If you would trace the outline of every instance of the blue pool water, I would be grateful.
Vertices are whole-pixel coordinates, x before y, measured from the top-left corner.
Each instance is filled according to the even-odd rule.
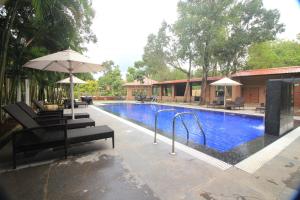
[[[198,117],[206,135],[206,146],[222,153],[229,151],[236,147],[260,137],[264,135],[264,125],[263,118],[259,117],[244,115],[221,112],[206,111],[204,110],[169,106],[154,104],[141,104],[119,103],[117,104],[107,104],[100,107],[102,109],[117,115],[123,118],[125,118],[141,124],[146,127],[154,129],[155,113],[161,109],[168,109],[173,108],[177,110],[174,112],[163,112],[158,115],[158,130],[171,138],[172,132],[172,119],[175,114],[181,112],[194,112]],[[203,145],[203,137],[195,122],[194,118],[190,115],[183,116],[183,118],[190,132],[190,138],[189,140],[196,144]],[[177,121],[175,129],[176,137],[182,140],[186,140],[186,132],[181,122]]]

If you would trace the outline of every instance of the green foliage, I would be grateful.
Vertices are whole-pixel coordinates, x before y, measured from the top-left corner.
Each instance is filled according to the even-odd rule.
[[[144,48],[144,52],[142,61],[138,61],[136,62],[134,67],[142,71],[138,71],[139,75],[140,74],[144,73],[144,76],[148,77],[155,80],[163,80],[167,79],[167,75],[169,71],[168,67],[167,66],[166,59],[164,51],[164,46],[165,46],[167,42],[167,38],[165,37],[164,26],[166,26],[166,23],[162,23],[162,28],[158,31],[157,35],[151,33],[148,37],[147,43],[145,47]]]
[[[7,0],[0,10],[0,92],[1,90],[0,106],[12,102],[16,101],[16,86],[27,76],[31,81],[31,99],[45,99],[53,101],[58,97],[54,95],[55,91],[62,91],[55,82],[65,77],[65,74],[39,71],[25,68],[21,66],[31,59],[66,49],[70,47],[75,50],[81,52],[84,50],[83,44],[89,42],[95,42],[96,38],[90,28],[94,14],[92,9],[90,0],[57,0],[53,1],[49,0]],[[12,84],[6,84],[5,80],[10,80]],[[14,76],[13,80],[11,77],[12,73]],[[2,110],[0,110],[0,118],[1,114]]]
[[[249,1],[240,2],[236,3],[228,13],[228,18],[226,26],[224,26],[225,30],[224,39],[222,39],[222,42],[217,45],[217,49],[214,50],[214,54],[216,55],[219,64],[224,74],[233,73],[242,67],[245,63],[245,58],[247,54],[247,49],[251,44],[270,40],[274,39],[277,33],[284,31],[284,25],[279,23],[280,16],[278,10],[268,10],[264,8],[261,0],[253,0]]]
[[[94,78],[91,73],[78,73],[80,74],[76,74],[76,78],[77,77],[81,79],[86,81],[87,80],[94,80]]]
[[[198,66],[202,66],[203,76],[213,69],[213,65],[219,65],[225,74],[235,71],[244,64],[243,62],[246,55],[248,46],[254,43],[274,39],[276,34],[283,31],[283,25],[279,23],[279,14],[277,10],[267,10],[263,8],[263,4],[261,0],[238,1],[230,0],[218,0],[214,1],[198,0],[194,0],[185,2],[183,1],[178,4],[179,18],[176,23],[181,29],[182,35],[190,35],[190,40],[195,48],[197,55],[195,61]]]
[[[81,96],[95,96],[99,94],[99,85],[97,80],[88,80],[87,79],[86,84],[79,84],[75,85],[74,90],[74,96],[77,96],[79,98]]]
[[[300,44],[296,42],[292,41],[285,41],[279,40],[277,41],[270,41],[261,43],[253,44],[249,49],[249,55],[246,67],[248,69],[269,68],[273,67],[294,66],[299,66],[300,64]]]
[[[207,80],[208,75],[218,75],[218,68],[224,74],[229,74],[239,69],[244,65],[248,47],[254,43],[261,42],[274,39],[276,35],[284,30],[283,25],[279,23],[279,12],[276,10],[268,10],[263,7],[262,0],[249,0],[245,1],[225,0],[215,0],[211,1],[205,0],[190,0],[188,1],[179,1],[178,6],[178,18],[173,25],[168,25],[163,23],[157,34],[153,34],[149,35],[148,42],[144,50],[143,60],[152,77],[156,74],[160,74],[160,79],[165,72],[167,64],[187,74],[188,79],[192,74],[192,67],[199,67],[198,75],[202,75],[202,91],[206,90]],[[205,96],[205,91],[201,93]]]
[[[119,66],[115,65],[113,61],[107,61],[102,64],[102,66],[105,65],[107,70],[105,71],[103,76],[99,78],[98,82],[100,90],[100,95],[103,96],[121,96],[124,94],[124,90],[122,86],[123,84],[123,82],[120,69],[119,70]]]
[[[187,77],[187,75],[180,70],[175,68],[176,69],[169,69],[169,72],[166,80],[173,80],[186,79]]]
[[[145,76],[145,71],[137,67],[128,67],[126,75],[126,81],[129,82],[133,82],[135,80],[143,81],[143,77]]]

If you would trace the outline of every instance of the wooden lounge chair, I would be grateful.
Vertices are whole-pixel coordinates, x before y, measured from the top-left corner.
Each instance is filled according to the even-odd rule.
[[[39,115],[29,106],[26,103],[22,102],[17,102],[16,105],[18,106],[27,114],[38,123],[40,124],[53,123],[57,123],[58,120],[55,119],[59,118],[63,118],[63,116],[58,114],[59,115],[50,114],[52,115]],[[77,119],[71,120],[73,119],[67,119],[67,127],[68,129],[77,128],[83,128],[89,126],[95,126],[95,121],[89,118],[79,118],[81,119]]]
[[[67,159],[68,149],[68,145],[92,141],[101,139],[112,138],[112,146],[114,149],[114,131],[107,126],[99,126],[87,128],[81,128],[68,130],[65,121],[65,119],[61,119],[61,123],[44,126],[39,125],[36,121],[31,118],[19,107],[14,104],[10,104],[2,108],[6,112],[23,126],[23,129],[20,131],[12,133],[12,141],[13,163],[13,168],[16,168],[17,161],[16,157],[18,153],[36,150],[47,149],[57,147],[64,147],[64,155]]]
[[[63,117],[68,119],[72,119],[72,114],[63,114],[63,110],[61,110],[49,111],[45,110],[44,106],[38,101],[37,100],[33,100],[33,102],[35,105],[39,110],[38,114],[40,115],[44,115],[55,114],[59,113],[64,116]],[[88,113],[75,113],[75,119],[84,118],[88,118],[90,117]]]

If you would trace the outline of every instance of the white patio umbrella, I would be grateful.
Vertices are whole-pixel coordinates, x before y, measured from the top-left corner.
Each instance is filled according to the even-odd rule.
[[[53,71],[60,72],[69,73],[70,77],[70,89],[72,117],[74,120],[74,97],[73,86],[74,88],[73,75],[75,73],[98,72],[104,69],[100,64],[93,61],[87,57],[75,51],[69,49],[51,54],[34,59],[27,62],[23,67],[27,67],[47,71]]]
[[[210,84],[210,85],[219,86],[224,86],[224,106],[226,106],[226,100],[227,86],[235,86],[242,85],[242,84],[229,78],[225,77],[226,78],[223,78]]]
[[[75,76],[73,76],[73,83],[76,84],[86,84],[86,82],[82,80]],[[57,83],[64,84],[70,84],[71,80],[70,82],[70,77],[67,78],[59,81],[57,81]]]
[[[73,75],[73,84],[86,84],[86,82]],[[70,77],[66,78],[62,80],[56,82],[56,83],[63,84],[70,84]]]

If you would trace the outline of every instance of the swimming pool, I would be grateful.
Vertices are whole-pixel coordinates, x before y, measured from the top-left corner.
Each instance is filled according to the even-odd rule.
[[[253,141],[265,138],[264,133],[264,122],[263,117],[236,114],[225,112],[219,112],[188,108],[155,104],[145,104],[123,103],[101,105],[100,108],[104,110],[134,122],[149,129],[154,130],[155,113],[159,110],[164,109],[175,109],[175,112],[163,112],[159,114],[157,127],[160,133],[168,137],[172,137],[172,119],[175,114],[181,112],[193,112],[197,115],[206,135],[206,146],[203,145],[203,136],[198,128],[193,116],[189,115],[182,116],[190,132],[189,145],[209,153],[218,158],[225,157],[221,155],[234,155],[240,159],[228,159],[231,160],[240,160],[254,151],[248,148],[250,143]],[[176,140],[182,143],[186,143],[186,131],[182,123],[178,121],[175,128]],[[241,150],[241,146],[243,152],[235,154],[237,148]],[[263,146],[265,145],[265,141],[263,141]],[[262,146],[256,144],[253,146]],[[245,151],[245,145],[247,148]]]

